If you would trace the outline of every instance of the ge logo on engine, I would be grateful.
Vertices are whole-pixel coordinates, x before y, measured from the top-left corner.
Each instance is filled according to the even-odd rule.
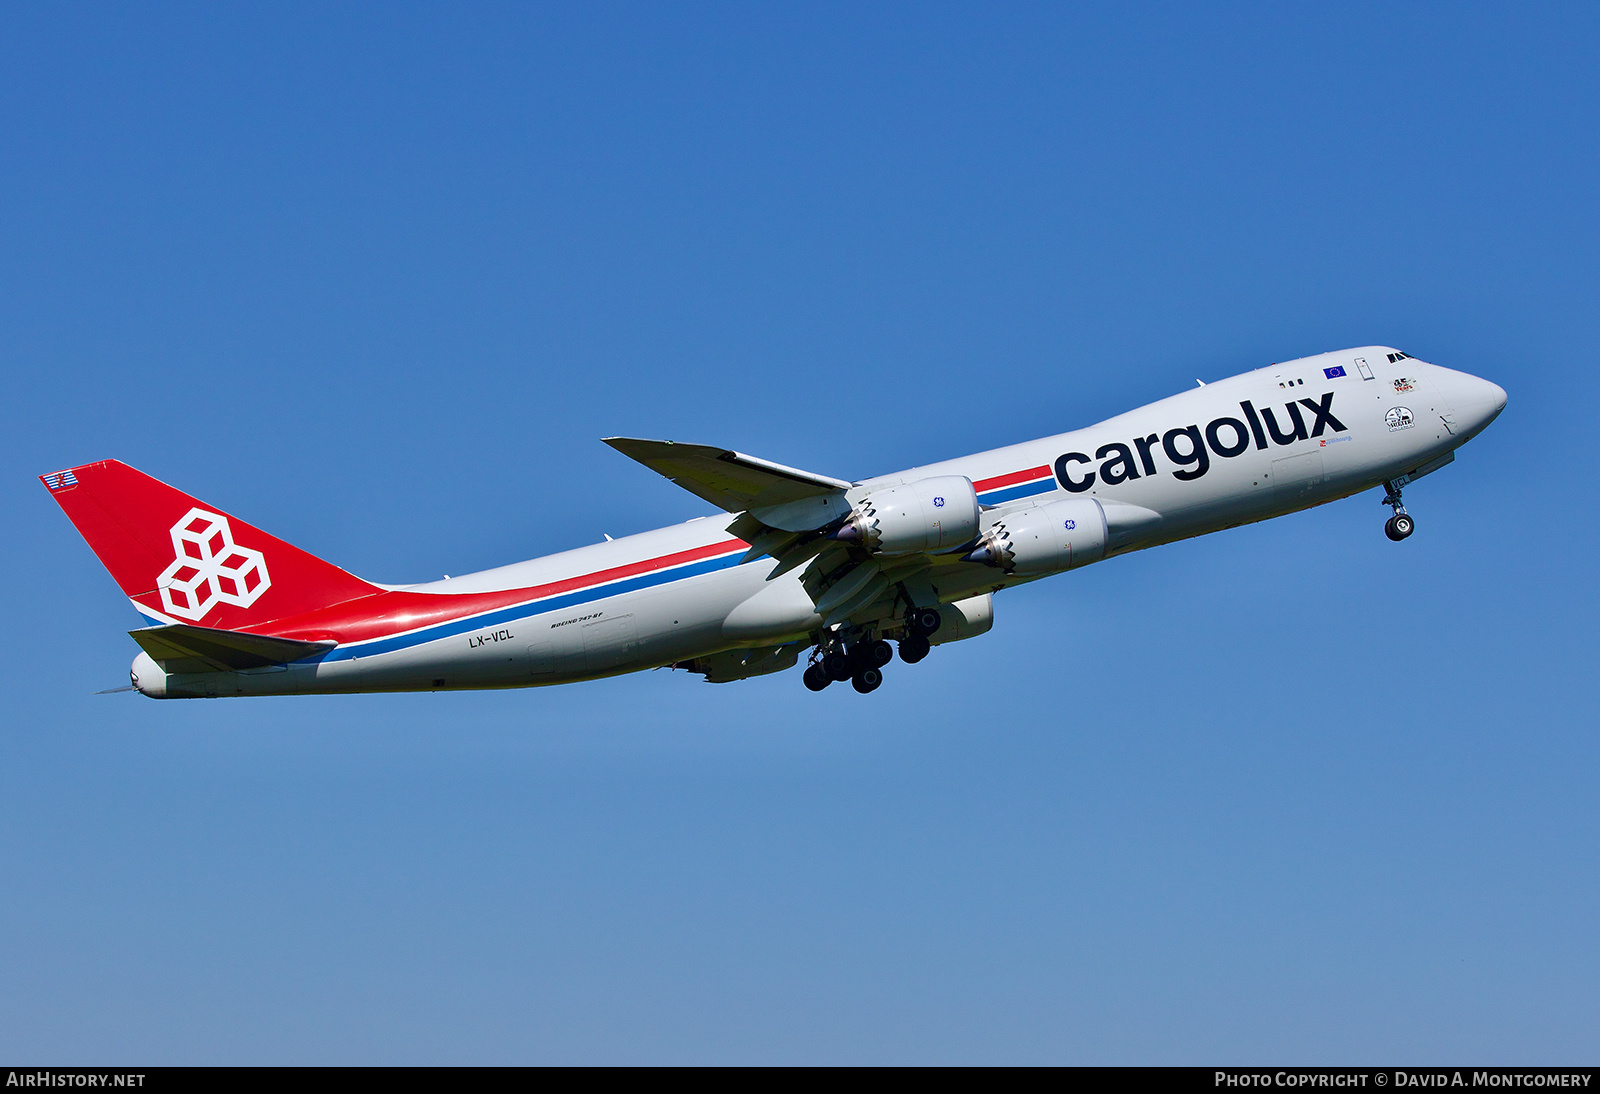
[[[198,622],[218,603],[249,608],[271,585],[262,552],[235,544],[227,517],[194,507],[170,529],[176,559],[158,577],[158,588],[164,608],[173,616]]]
[[[937,496],[933,498],[933,505],[937,508],[943,508],[945,504],[945,499],[941,496]]]
[[[1075,530],[1076,524],[1075,520],[1071,519],[1064,520],[1064,526],[1065,530]]]

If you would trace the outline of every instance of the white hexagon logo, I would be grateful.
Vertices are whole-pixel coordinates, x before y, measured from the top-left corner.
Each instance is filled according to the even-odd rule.
[[[176,558],[157,578],[160,597],[167,612],[180,618],[198,621],[218,602],[240,607],[250,607],[271,585],[262,552],[235,545],[227,517],[194,507],[170,529]]]

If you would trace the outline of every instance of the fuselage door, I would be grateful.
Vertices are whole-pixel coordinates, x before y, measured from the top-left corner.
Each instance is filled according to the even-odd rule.
[[[559,620],[554,624],[543,623],[546,616],[538,620],[539,629],[528,648],[529,666],[532,675],[537,678],[557,675],[568,676],[582,673],[586,667],[581,626],[575,622],[565,623]]]
[[[603,619],[582,625],[586,672],[605,671],[633,661],[637,654],[637,641],[635,619],[632,613]]]
[[[1319,449],[1297,455],[1274,460],[1271,473],[1274,486],[1274,500],[1276,505],[1283,508],[1298,507],[1308,502],[1325,480],[1323,454]]]

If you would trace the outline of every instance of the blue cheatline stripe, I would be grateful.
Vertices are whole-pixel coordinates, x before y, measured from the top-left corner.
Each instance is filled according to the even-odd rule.
[[[431,626],[408,634],[335,648],[324,655],[305,660],[328,662],[378,655],[526,618],[730,568],[739,564],[744,553],[738,552],[726,556],[704,560],[611,583]]]
[[[1055,479],[1051,477],[983,493],[978,495],[980,501],[987,506],[1048,492],[1055,488]]]

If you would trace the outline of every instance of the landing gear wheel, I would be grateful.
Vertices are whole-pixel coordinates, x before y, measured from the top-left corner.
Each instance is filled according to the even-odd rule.
[[[830,680],[841,681],[852,678],[852,667],[850,659],[842,650],[833,650],[824,655],[820,663],[823,671]]]
[[[869,693],[881,685],[883,678],[882,672],[878,668],[866,667],[856,672],[851,679],[852,685],[857,692],[864,694]]]
[[[906,621],[908,629],[915,635],[926,637],[937,631],[942,622],[942,618],[938,610],[930,608],[918,608],[909,613]]]
[[[1391,507],[1394,513],[1386,522],[1384,528],[1386,536],[1392,541],[1398,542],[1410,536],[1414,530],[1414,522],[1405,509],[1401,494],[1401,487],[1410,481],[1408,477],[1403,477],[1385,482],[1385,494],[1381,503]]]
[[[803,682],[808,689],[814,692],[819,692],[829,686],[832,680],[820,664],[812,664],[806,668],[803,674]]]
[[[910,664],[915,664],[927,656],[931,647],[926,637],[919,635],[908,635],[899,641],[899,653],[903,662]]]
[[[864,667],[880,668],[892,661],[894,654],[893,648],[886,641],[876,640],[862,645],[857,649],[858,664]]]

